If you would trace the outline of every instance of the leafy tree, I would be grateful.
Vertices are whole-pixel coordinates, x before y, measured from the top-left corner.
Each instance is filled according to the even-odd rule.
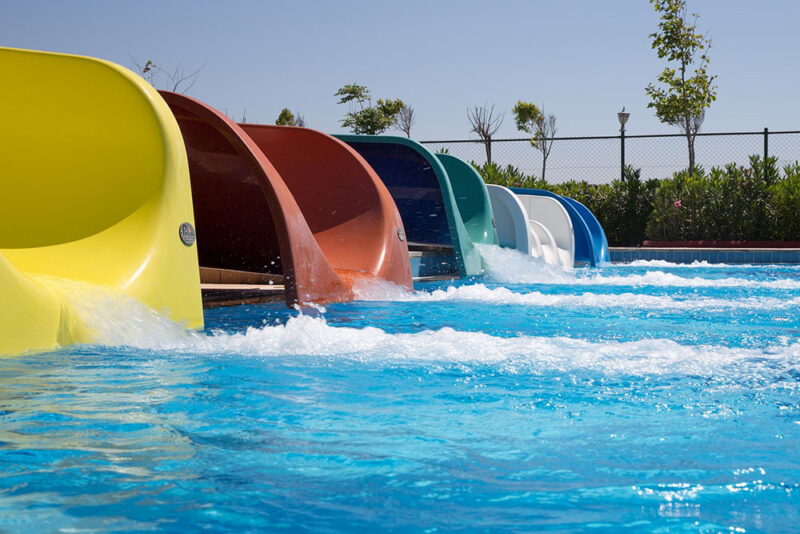
[[[295,119],[294,114],[287,108],[283,108],[275,122],[276,125],[293,126]]]
[[[491,155],[491,143],[492,137],[500,127],[504,118],[504,114],[494,115],[494,104],[490,108],[485,104],[482,106],[476,106],[471,109],[468,109],[467,114],[471,127],[471,131],[477,134],[485,146],[486,154],[487,164],[491,164],[492,160]]]
[[[350,128],[354,134],[379,134],[385,131],[393,125],[396,117],[405,107],[404,103],[399,99],[380,99],[373,105],[371,94],[367,87],[356,84],[346,84],[333,95],[341,97],[338,104],[349,104],[349,111],[341,122],[343,127]]]
[[[660,85],[649,84],[645,90],[651,101],[647,107],[655,109],[656,115],[662,122],[679,127],[686,137],[689,155],[689,173],[693,174],[695,166],[695,138],[704,120],[705,112],[716,99],[716,86],[712,84],[716,76],[711,76],[707,71],[709,59],[707,54],[712,42],[696,31],[697,14],[692,14],[692,22],[688,20],[685,0],[650,0],[656,11],[661,14],[657,32],[649,35],[652,39],[652,48],[656,50],[659,59],[666,59],[668,64],[657,79]],[[696,68],[690,73],[691,67],[696,64]]]
[[[296,116],[287,108],[283,108],[275,122],[276,125],[292,126],[296,126],[305,127],[305,121],[303,116],[299,114]]]
[[[556,117],[552,114],[547,114],[533,103],[518,101],[513,110],[516,126],[519,131],[524,131],[532,135],[531,144],[534,148],[540,151],[542,155],[542,170],[541,179],[546,181],[546,163],[552,147],[553,139],[557,130],[556,123]]]

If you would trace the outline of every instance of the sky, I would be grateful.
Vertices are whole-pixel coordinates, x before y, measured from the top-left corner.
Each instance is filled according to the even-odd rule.
[[[518,100],[532,101],[557,116],[558,136],[616,135],[619,129],[616,114],[624,105],[630,113],[627,134],[677,133],[674,128],[658,123],[643,90],[666,65],[651,51],[649,34],[655,31],[659,18],[647,0],[409,1],[215,1],[197,0],[153,1],[77,0],[65,1],[1,0],[0,5],[0,45],[94,56],[133,68],[149,59],[168,69],[181,65],[188,71],[205,64],[189,94],[240,120],[245,111],[249,122],[272,123],[284,106],[305,116],[307,126],[332,133],[344,133],[339,123],[347,109],[332,95],[346,83],[366,84],[375,98],[399,98],[416,110],[412,137],[422,140],[470,138],[466,109],[476,105],[490,104],[507,115],[497,137],[518,137],[510,110]],[[699,14],[698,29],[712,40],[710,72],[717,76],[718,98],[707,114],[703,131],[800,130],[800,1],[688,0],[689,10]]]

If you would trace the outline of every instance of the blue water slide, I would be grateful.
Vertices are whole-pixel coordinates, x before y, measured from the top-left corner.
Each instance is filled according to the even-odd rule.
[[[596,263],[610,263],[610,256],[607,238],[602,227],[597,219],[591,211],[584,205],[578,201],[569,197],[561,196],[562,199],[572,204],[578,212],[583,218],[587,225],[591,234]]]
[[[609,257],[607,240],[600,224],[591,212],[582,204],[570,198],[561,196],[546,190],[521,188],[510,188],[514,193],[524,195],[535,195],[551,197],[557,199],[566,210],[572,222],[575,239],[575,260],[576,264],[580,263],[587,264],[594,267],[601,263],[609,261]]]

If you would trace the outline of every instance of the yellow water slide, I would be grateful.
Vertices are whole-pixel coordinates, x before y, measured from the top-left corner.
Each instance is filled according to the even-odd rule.
[[[191,328],[202,328],[203,320],[188,164],[179,126],[162,98],[147,82],[121,66],[93,58],[0,47],[0,188],[0,355],[52,348],[76,342],[91,341],[92,325],[73,306],[76,288],[91,287],[132,298]]]

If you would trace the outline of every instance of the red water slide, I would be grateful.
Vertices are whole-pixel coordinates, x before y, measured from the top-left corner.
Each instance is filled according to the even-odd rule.
[[[243,283],[283,277],[286,304],[341,301],[353,298],[353,287],[361,281],[386,280],[407,288],[411,287],[410,267],[401,219],[390,195],[374,171],[354,150],[335,138],[310,129],[281,126],[239,125],[206,104],[180,94],[160,92],[178,120],[188,154],[201,271],[220,271],[226,281]]]

